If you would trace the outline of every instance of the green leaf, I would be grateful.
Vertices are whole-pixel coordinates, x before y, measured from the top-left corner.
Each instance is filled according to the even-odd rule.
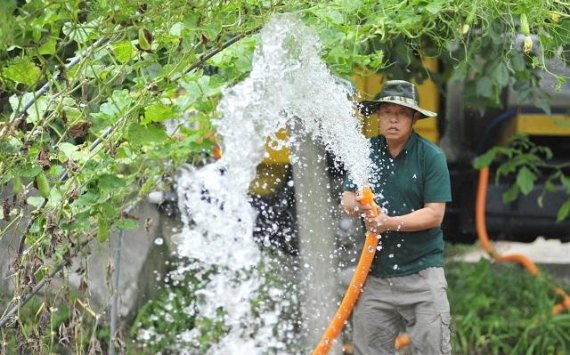
[[[491,149],[487,151],[487,152],[475,159],[474,164],[474,168],[477,169],[481,169],[490,165],[495,158],[497,153],[497,150],[493,149]]]
[[[344,21],[343,14],[336,9],[329,6],[325,6],[325,7],[316,11],[315,12],[316,15],[320,17],[325,19],[326,21],[334,24],[337,25],[343,24]]]
[[[28,115],[26,118],[26,122],[31,123],[36,123],[41,120],[46,112],[49,108],[49,101],[45,96],[41,96],[34,102],[30,108],[26,111]]]
[[[72,124],[79,120],[84,117],[83,116],[82,111],[75,107],[68,106],[64,106],[63,109],[67,122]]]
[[[34,274],[36,281],[40,281],[44,279],[48,272],[48,268],[45,266],[40,266],[42,267],[38,268]]]
[[[54,36],[50,36],[47,41],[42,44],[38,49],[38,53],[41,55],[52,55],[56,54],[56,52],[57,38]]]
[[[427,6],[425,8],[427,11],[434,15],[438,14],[442,9],[447,2],[446,0],[431,0]]]
[[[18,58],[13,61],[10,65],[2,70],[3,75],[8,79],[13,81],[17,83],[21,83],[29,87],[36,85],[41,75],[41,71],[31,60],[23,58]]]
[[[134,145],[145,145],[162,142],[168,139],[168,136],[164,130],[164,129],[154,126],[143,126],[136,124],[132,124],[129,128],[127,133],[129,141]]]
[[[112,220],[117,218],[119,215],[119,209],[114,207],[112,204],[109,203],[99,204],[100,214],[101,216],[108,220]]]
[[[181,37],[182,36],[182,32],[187,28],[185,24],[180,22],[177,22],[170,27],[169,34],[170,34],[177,37]]]
[[[46,205],[46,208],[51,209],[56,209],[60,206],[62,201],[64,197],[61,192],[59,187],[57,186],[53,186],[50,191],[48,202]]]
[[[560,222],[566,219],[570,213],[570,199],[568,199],[560,208],[557,215],[557,222]]]
[[[127,186],[126,185],[126,181],[114,175],[108,174],[104,174],[99,177],[99,180],[98,185],[101,190],[113,190]]]
[[[547,192],[551,192],[551,193],[556,191],[557,189],[555,185],[549,180],[545,182],[545,189]]]
[[[73,159],[73,155],[77,150],[78,147],[72,144],[67,142],[64,142],[59,145],[60,152],[61,151],[64,155],[65,157],[69,159]]]
[[[503,61],[501,60],[495,68],[493,72],[493,77],[495,81],[500,87],[504,87],[508,85],[509,81],[509,73],[507,67]]]
[[[172,105],[166,105],[160,102],[152,104],[145,109],[145,117],[141,123],[145,125],[151,122],[161,122],[165,120],[173,118],[175,114]]]
[[[84,73],[85,77],[93,79],[93,78],[97,78],[104,79],[107,77],[108,73],[107,69],[105,66],[98,64],[94,64],[84,69]]]
[[[492,98],[494,96],[492,86],[492,82],[490,78],[485,76],[485,77],[480,78],[477,82],[476,87],[476,91],[477,95],[488,98]]]
[[[45,200],[43,197],[37,196],[31,196],[26,199],[26,203],[36,208],[38,208],[43,204]]]
[[[519,194],[519,187],[517,184],[513,184],[503,194],[502,196],[502,200],[504,204],[507,204],[517,199],[517,198]]]
[[[202,30],[205,31],[205,34],[208,39],[212,41],[215,40],[222,29],[222,25],[219,23],[213,22],[215,23],[210,23],[201,27]]]
[[[83,151],[79,147],[67,142],[63,142],[58,146],[60,151],[64,156],[59,155],[60,161],[65,162],[68,160],[77,161],[85,161],[88,157],[88,153]]]
[[[537,178],[537,176],[527,168],[523,166],[519,171],[517,175],[516,182],[520,189],[523,194],[526,195],[531,192],[534,186],[534,183]]]
[[[80,195],[78,199],[73,202],[73,206],[79,209],[82,209],[86,207],[90,207],[98,202],[100,195],[92,192],[87,192],[81,195]]]
[[[100,106],[99,113],[91,114],[97,118],[102,118],[113,122],[117,119],[133,104],[133,100],[130,96],[129,90],[125,89],[121,90],[114,90],[111,96],[108,101],[104,103]]]
[[[135,52],[132,44],[131,41],[124,40],[113,45],[113,51],[115,55],[115,56],[120,63],[125,63],[129,61],[135,56],[136,52]]]
[[[35,164],[28,163],[21,166],[16,169],[16,174],[22,177],[32,178],[38,175],[42,170],[42,169],[39,165]]]
[[[136,230],[139,228],[139,224],[136,220],[128,218],[124,218],[116,221],[114,225],[118,228],[124,230],[129,231]]]

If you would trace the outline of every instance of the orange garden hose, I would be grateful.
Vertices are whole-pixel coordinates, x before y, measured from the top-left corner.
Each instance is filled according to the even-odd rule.
[[[351,281],[343,299],[337,311],[312,355],[323,355],[327,354],[336,338],[339,334],[347,320],[360,294],[363,287],[376,251],[378,240],[378,235],[369,231],[366,234],[366,238],[362,253]],[[375,203],[373,194],[369,186],[362,189],[360,204],[373,207],[368,217],[376,217],[381,212]]]
[[[329,351],[334,341],[341,331],[351,313],[354,306],[362,290],[377,249],[378,239],[378,234],[368,231],[366,234],[366,238],[362,253],[351,281],[343,299],[337,311],[313,353],[313,355],[326,355]],[[360,204],[373,207],[370,211],[367,217],[372,218],[379,215],[380,210],[374,201],[374,195],[369,187],[364,187],[361,192]],[[398,349],[409,344],[411,339],[406,335],[397,337],[395,345],[397,350]]]
[[[476,229],[479,241],[483,249],[497,262],[512,262],[521,264],[528,272],[534,276],[539,276],[539,271],[536,265],[528,257],[518,254],[508,255],[504,256],[497,253],[490,244],[489,238],[486,227],[485,210],[487,191],[489,176],[489,168],[485,167],[480,170],[476,201]],[[560,288],[555,288],[554,292],[561,297],[562,297],[563,301],[552,308],[552,314],[558,314],[570,308],[570,298],[566,292]]]

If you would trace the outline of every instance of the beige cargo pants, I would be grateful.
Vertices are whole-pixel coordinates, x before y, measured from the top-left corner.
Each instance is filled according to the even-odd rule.
[[[401,331],[409,335],[411,342],[410,346],[413,354],[437,355],[438,354],[451,354],[450,333],[450,310],[446,292],[447,286],[443,268],[437,267],[430,267],[415,274],[398,277],[382,278],[369,275],[353,314],[353,342],[355,354],[364,355],[395,354],[395,340]]]

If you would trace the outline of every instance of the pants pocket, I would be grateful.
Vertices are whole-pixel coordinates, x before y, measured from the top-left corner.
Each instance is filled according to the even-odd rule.
[[[451,354],[451,332],[450,330],[451,316],[448,312],[440,314],[441,320],[441,354]]]

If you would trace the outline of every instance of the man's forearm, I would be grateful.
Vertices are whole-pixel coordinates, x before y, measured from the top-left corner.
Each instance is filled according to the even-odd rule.
[[[442,222],[445,211],[445,203],[429,203],[425,207],[402,216],[391,216],[381,215],[378,220],[380,224],[379,229],[386,231],[393,231],[412,232],[424,230],[440,226]]]

